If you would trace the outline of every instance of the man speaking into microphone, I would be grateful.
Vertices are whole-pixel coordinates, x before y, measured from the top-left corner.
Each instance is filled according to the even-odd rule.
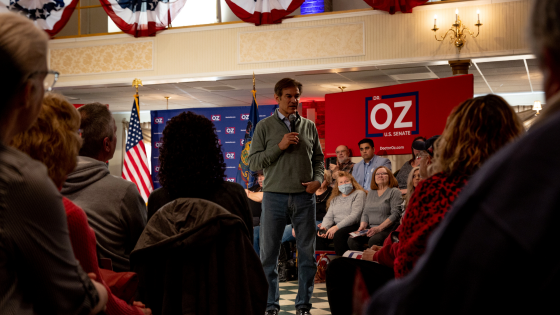
[[[302,89],[302,83],[290,78],[285,78],[275,83],[274,96],[279,106],[273,115],[260,121],[255,129],[248,159],[250,169],[254,171],[263,169],[265,177],[264,181],[260,235],[260,255],[263,268],[269,284],[266,314],[277,315],[280,308],[277,264],[283,232],[286,225],[286,215],[290,216],[297,237],[299,285],[295,305],[298,314],[305,315],[310,314],[316,264],[314,255],[315,249],[315,192],[320,186],[323,180],[324,166],[323,155],[315,123],[298,115],[297,108]]]

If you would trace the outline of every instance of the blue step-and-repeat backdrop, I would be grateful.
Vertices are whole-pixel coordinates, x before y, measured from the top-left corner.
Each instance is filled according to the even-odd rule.
[[[159,147],[161,143],[162,134],[167,121],[180,113],[190,111],[196,114],[204,116],[213,122],[216,128],[217,134],[222,146],[222,151],[226,165],[226,180],[235,182],[241,152],[243,148],[243,144],[247,123],[249,118],[250,106],[239,106],[237,107],[201,108],[193,108],[173,110],[163,110],[151,111],[151,120],[152,124],[151,135],[152,143],[151,166],[153,184],[155,189],[160,187],[159,180],[157,175],[159,171]],[[259,105],[259,120],[272,115],[278,106],[276,105]]]

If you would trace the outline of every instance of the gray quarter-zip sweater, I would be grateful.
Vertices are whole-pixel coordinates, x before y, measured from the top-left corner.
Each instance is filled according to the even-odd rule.
[[[281,193],[298,193],[303,192],[307,189],[301,183],[313,181],[318,181],[322,184],[324,171],[324,159],[316,127],[313,122],[298,115],[295,124],[296,130],[299,134],[299,143],[290,145],[286,150],[282,151],[278,146],[285,134],[290,132],[285,123],[278,118],[278,108],[274,114],[258,122],[253,137],[248,158],[249,166],[252,171],[264,170],[265,179],[263,185],[263,191]]]

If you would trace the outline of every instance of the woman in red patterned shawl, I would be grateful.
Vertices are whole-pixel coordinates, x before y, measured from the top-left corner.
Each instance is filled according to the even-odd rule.
[[[521,135],[524,129],[517,115],[505,100],[498,96],[490,94],[465,101],[454,109],[448,118],[446,126],[440,138],[434,144],[434,162],[430,167],[430,172],[432,176],[420,182],[414,192],[406,209],[402,224],[402,231],[399,235],[399,241],[400,245],[395,260],[394,269],[396,278],[403,277],[411,271],[418,259],[424,252],[430,235],[437,227],[472,174],[491,156],[504,146]]]

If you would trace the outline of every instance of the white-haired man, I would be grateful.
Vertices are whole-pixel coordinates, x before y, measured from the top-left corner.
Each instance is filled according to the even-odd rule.
[[[130,271],[129,257],[137,242],[147,222],[147,213],[146,206],[135,184],[110,174],[105,162],[112,158],[117,144],[116,125],[111,113],[105,105],[98,103],[91,103],[77,109],[81,116],[81,128],[83,144],[80,150],[76,168],[68,177],[61,191],[63,195],[80,207],[86,212],[89,224],[95,232],[99,258],[110,259],[114,270],[119,272]]]
[[[522,168],[538,159],[539,166],[556,165],[560,154],[558,142],[560,135],[560,0],[535,0],[532,16],[531,32],[534,48],[544,75],[544,84],[547,100],[547,107],[538,121],[523,138],[500,151],[481,168],[470,180],[439,227],[432,235],[425,253],[408,276],[388,284],[374,296],[368,310],[368,314],[512,314],[560,314],[560,307],[556,299],[560,292],[560,263],[556,249],[560,240],[558,229],[560,222],[560,169],[552,167],[534,167],[529,170]]]

